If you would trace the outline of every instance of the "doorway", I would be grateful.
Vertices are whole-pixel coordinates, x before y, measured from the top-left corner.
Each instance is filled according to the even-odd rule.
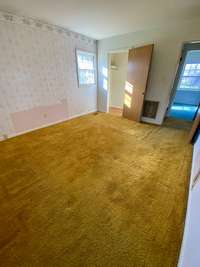
[[[118,111],[114,113],[119,114],[128,119],[134,121],[140,122],[142,115],[143,111],[143,107],[147,86],[152,56],[154,44],[150,44],[140,47],[132,48],[122,53],[111,53],[109,56],[109,102],[109,112]]]
[[[194,121],[195,117],[200,101],[200,43],[187,43],[189,44],[184,44],[183,48],[180,62],[172,91],[171,102],[167,115],[169,117],[181,120],[190,121]]]
[[[109,112],[115,115],[122,116],[123,107],[124,99],[124,92],[125,84],[127,76],[128,56],[128,50],[123,50],[125,51],[119,51],[111,52],[109,55]]]

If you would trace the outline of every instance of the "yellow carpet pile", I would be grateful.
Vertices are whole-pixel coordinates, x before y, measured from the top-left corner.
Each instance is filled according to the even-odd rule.
[[[168,128],[136,123],[116,116],[104,114],[86,116],[20,136],[0,143],[0,266],[7,267],[29,266],[82,267],[127,267],[176,267],[182,238],[192,151],[192,147],[187,144],[188,132],[184,130]]]

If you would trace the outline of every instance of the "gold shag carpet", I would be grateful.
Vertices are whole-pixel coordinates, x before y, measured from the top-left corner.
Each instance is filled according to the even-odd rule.
[[[0,143],[0,266],[5,267],[32,266],[79,267],[176,267],[182,238],[187,197],[189,176],[191,165],[192,146],[187,144],[188,134],[186,130],[135,123],[113,115],[101,114],[92,114],[23,135]]]

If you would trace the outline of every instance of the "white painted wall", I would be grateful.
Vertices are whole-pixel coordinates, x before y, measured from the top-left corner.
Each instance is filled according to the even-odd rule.
[[[98,41],[98,59],[99,73],[98,96],[98,110],[106,112],[107,110],[107,105],[108,93],[106,84],[107,78],[105,74],[108,67],[108,55],[109,51],[134,47],[137,47],[152,43],[155,44],[149,84],[147,91],[146,99],[158,101],[160,102],[157,115],[155,119],[151,119],[143,118],[143,120],[161,125],[168,104],[172,85],[176,68],[179,58],[182,43],[186,41],[200,40],[199,20],[196,21],[192,21],[185,23],[180,26],[158,28],[153,30],[136,32],[105,39]]]
[[[181,251],[178,267],[200,267],[200,181],[198,181],[192,189],[192,184],[195,177],[200,169],[200,134],[198,139],[194,146],[193,158],[192,167],[191,177],[188,202],[186,218],[184,234]]]
[[[109,102],[110,107],[117,107],[121,108],[123,107],[124,97],[124,93],[125,83],[127,76],[128,56],[128,52],[123,52],[121,53],[114,53],[110,54],[110,57],[111,65],[115,64],[114,65],[118,68],[114,69],[110,67],[109,71],[110,75],[109,80],[110,82],[109,87],[110,91]]]
[[[96,53],[96,41],[87,37],[53,25],[49,25],[36,20],[4,13],[0,12],[0,135],[12,136],[19,133],[50,124],[76,116],[97,110],[97,85],[79,88],[77,81],[75,50],[78,49]]]

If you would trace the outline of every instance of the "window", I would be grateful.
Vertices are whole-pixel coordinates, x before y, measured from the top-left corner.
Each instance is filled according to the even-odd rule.
[[[90,85],[95,84],[95,54],[77,50],[76,53],[77,60],[77,64],[78,80],[79,86],[86,85]]]
[[[196,91],[200,91],[200,64],[186,64],[184,70],[183,74],[181,78],[180,84],[178,89],[181,90],[187,90]]]

